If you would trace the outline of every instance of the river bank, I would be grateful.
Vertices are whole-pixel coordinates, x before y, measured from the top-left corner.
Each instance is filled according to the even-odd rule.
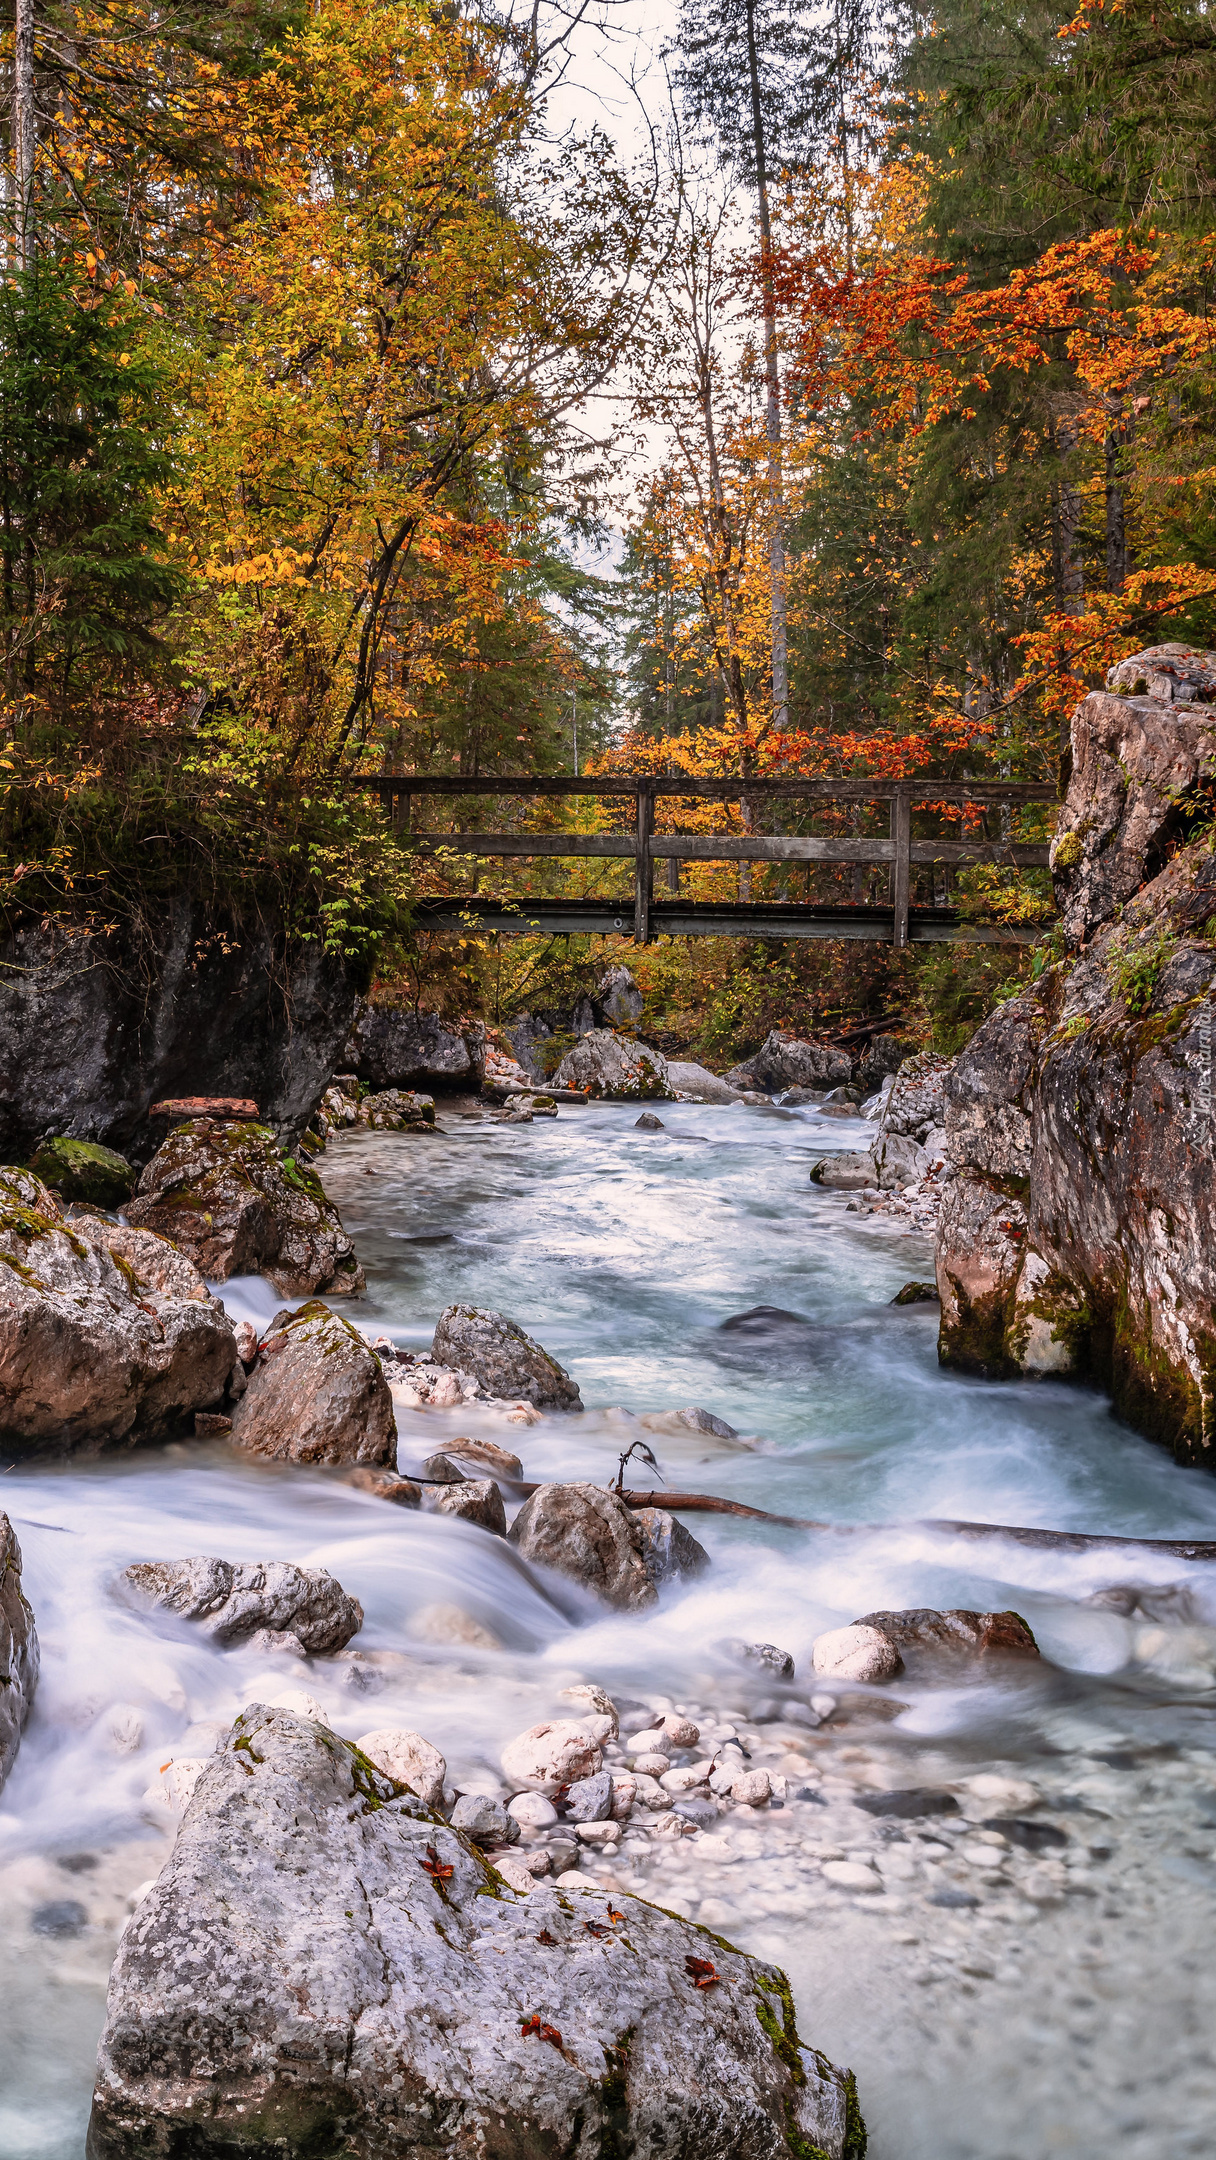
[[[1181,2155],[1207,2149],[1216,2112],[1206,1951],[1216,1893],[1216,1774],[1205,1570],[1138,1560],[1139,1615],[1085,1602],[1129,1580],[1126,1563],[996,1545],[979,1552],[916,1526],[933,1515],[1143,1534],[1216,1533],[1216,1490],[1113,1422],[1101,1396],[1053,1383],[998,1387],[938,1370],[935,1306],[891,1307],[902,1283],[931,1272],[926,1248],[808,1181],[813,1160],[869,1139],[859,1122],[664,1104],[662,1133],[636,1131],[636,1108],[592,1106],[522,1129],[445,1117],[435,1138],[362,1133],[332,1141],[322,1171],[369,1277],[358,1326],[420,1350],[441,1308],[458,1299],[514,1312],[578,1378],[587,1412],[521,1426],[477,1404],[399,1414],[403,1469],[462,1434],[510,1446],[531,1478],[610,1478],[629,1440],[644,1436],[670,1482],[836,1523],[893,1525],[847,1537],[698,1517],[712,1570],[639,1616],[562,1612],[501,1541],[462,1523],[392,1508],[321,1473],[239,1459],[223,1446],[190,1443],[121,1461],[9,1473],[4,1496],[21,1535],[43,1643],[43,1689],[0,1809],[0,1879],[21,1955],[6,1968],[1,2146],[19,2160],[77,2160],[108,1964],[135,1891],[160,1869],[176,1819],[154,1794],[162,1766],[251,1699],[305,1688],[350,1738],[378,1725],[412,1725],[441,1748],[458,1783],[499,1791],[501,1745],[560,1706],[560,1689],[590,1679],[635,1709],[686,1711],[711,1746],[732,1726],[754,1762],[785,1782],[784,1804],[723,1817],[718,1830],[670,1842],[630,1827],[617,1856],[580,1863],[599,1880],[679,1909],[790,1970],[805,2030],[855,2071],[878,2160],[1025,2160],[1028,2152]],[[114,1601],[113,1578],[132,1559],[203,1551],[327,1566],[366,1607],[359,1648],[398,1654],[373,1692],[351,1683],[355,1666],[214,1649],[172,1623],[153,1628]],[[772,1641],[792,1654],[809,1705],[812,1638],[877,1607],[1015,1606],[1032,1624],[1047,1661],[1019,1683],[905,1684],[807,1723],[729,1651],[731,1639]],[[950,1794],[956,1809],[921,1820],[870,1815],[857,1799],[916,1786]],[[639,1421],[697,1403],[735,1427],[749,1445]],[[223,1287],[229,1312],[267,1319],[279,1301],[269,1285],[247,1278]],[[1028,1849],[984,1823],[1009,1816],[1054,1828],[1062,1841]],[[1129,1661],[1155,1630],[1182,1670]],[[437,1641],[456,1606],[474,1640]]]

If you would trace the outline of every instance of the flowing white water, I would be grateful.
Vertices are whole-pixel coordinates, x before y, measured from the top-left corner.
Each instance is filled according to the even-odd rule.
[[[1158,1556],[1047,1551],[933,1531],[923,1518],[947,1517],[1138,1535],[1216,1537],[1216,1481],[1182,1470],[1115,1422],[1100,1397],[1060,1386],[990,1386],[939,1372],[933,1308],[888,1304],[902,1282],[931,1272],[925,1247],[807,1182],[816,1155],[860,1142],[856,1127],[800,1114],[665,1105],[663,1133],[636,1132],[634,1109],[589,1107],[525,1129],[458,1121],[436,1139],[364,1134],[332,1145],[322,1169],[369,1273],[359,1326],[421,1348],[444,1304],[458,1300],[510,1311],[575,1373],[588,1413],[520,1427],[477,1405],[401,1416],[403,1468],[463,1433],[513,1447],[530,1477],[609,1477],[632,1438],[653,1445],[668,1483],[861,1530],[809,1533],[711,1516],[687,1517],[713,1568],[639,1617],[594,1613],[527,1570],[500,1540],[453,1520],[395,1509],[323,1473],[245,1462],[220,1444],[190,1443],[94,1464],[11,1469],[0,1488],[21,1540],[44,1653],[39,1701],[0,1807],[0,2155],[5,2160],[80,2160],[107,1969],[135,1892],[163,1863],[176,1819],[154,1794],[162,1764],[203,1752],[243,1704],[305,1687],[349,1738],[386,1723],[414,1725],[443,1749],[456,1784],[497,1789],[497,1751],[514,1732],[561,1709],[560,1688],[590,1678],[637,1703],[688,1706],[711,1737],[727,1724],[790,1785],[785,1807],[724,1816],[717,1831],[670,1845],[632,1833],[600,1878],[680,1908],[791,1971],[806,2037],[857,2070],[874,2160],[1171,2160],[1216,2146],[1216,1626],[1216,1570]],[[113,1583],[131,1560],[195,1553],[325,1564],[366,1606],[361,1648],[397,1652],[369,1691],[352,1663],[212,1649],[191,1628],[127,1609]],[[1010,1677],[907,1685],[849,1701],[818,1731],[805,1721],[814,1634],[871,1610],[914,1605],[1019,1609],[1050,1661]],[[956,1791],[963,1813],[920,1821],[879,1820],[852,1804],[867,1789],[943,1785]],[[648,1430],[636,1419],[693,1403],[726,1417],[752,1445]],[[785,1694],[731,1653],[731,1638],[774,1642],[795,1655],[799,1682]],[[1034,1854],[981,1827],[1010,1813],[1056,1825],[1066,1841]],[[1148,1619],[1084,1601],[1115,1583],[1157,1588]],[[988,1773],[1031,1782],[1042,1804],[975,1793],[966,1781]],[[229,1309],[266,1318],[279,1302],[265,1283],[226,1287]],[[459,1607],[481,1640],[428,1641],[435,1606]],[[845,1858],[870,1870],[857,1890],[823,1872]]]

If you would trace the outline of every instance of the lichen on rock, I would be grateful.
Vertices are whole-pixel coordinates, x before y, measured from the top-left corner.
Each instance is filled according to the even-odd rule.
[[[267,1126],[199,1118],[185,1123],[172,1132],[142,1173],[136,1195],[126,1211],[131,1221],[170,1236],[208,1279],[223,1282],[236,1273],[266,1273],[281,1295],[359,1295],[366,1285],[350,1240],[314,1171],[301,1158],[284,1153]]]
[[[129,2160],[138,2153],[347,2152],[404,2160],[424,2146],[439,2160],[470,2160],[475,2153],[695,2153],[699,2160],[861,2160],[865,2141],[850,2077],[800,2041],[786,1976],[701,1929],[625,1893],[541,1885],[517,1895],[473,1845],[326,1727],[288,1711],[253,1705],[202,1770],[167,1864],[124,1930],[111,1978],[89,2134],[90,2160]]]

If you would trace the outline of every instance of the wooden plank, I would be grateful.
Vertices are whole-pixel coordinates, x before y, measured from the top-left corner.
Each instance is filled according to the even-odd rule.
[[[893,943],[897,951],[905,949],[908,942],[908,926],[910,887],[910,797],[905,790],[896,795],[891,808],[891,839],[894,857],[892,879]]]
[[[910,861],[917,865],[940,863],[958,864],[989,862],[1020,868],[1048,867],[1050,858],[1050,844],[1012,844],[1007,842],[979,843],[951,843],[938,840],[911,842]]]
[[[650,940],[650,913],[653,894],[652,885],[653,877],[651,844],[654,828],[654,794],[649,785],[639,785],[637,794],[635,878],[635,916],[634,943],[645,946]]]
[[[432,796],[577,797],[634,798],[642,781],[659,798],[737,802],[744,792],[749,798],[888,803],[904,790],[913,803],[982,804],[1059,803],[1059,793],[1055,784],[927,779],[900,781],[880,778],[748,780],[673,776],[494,776],[465,779],[458,776],[414,774],[390,775],[350,774],[342,782],[349,788],[392,796],[406,786],[415,794]]]
[[[634,835],[533,834],[427,832],[414,834],[420,852],[427,855],[442,849],[454,854],[494,857],[564,857],[622,859],[634,860],[636,853],[636,840]]]
[[[894,842],[888,838],[839,838],[823,836],[770,836],[653,834],[649,842],[653,860],[861,863],[888,863],[894,861]],[[635,859],[637,850],[635,836],[611,834],[425,832],[413,835],[421,854],[445,851],[452,854],[507,858],[560,858]],[[1048,844],[1021,845],[1004,842],[958,843],[935,839],[911,841],[910,860],[913,864],[991,862],[1021,867],[1046,867],[1050,856]]]

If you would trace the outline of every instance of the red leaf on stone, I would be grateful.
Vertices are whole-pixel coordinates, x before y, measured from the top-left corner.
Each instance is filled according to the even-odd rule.
[[[709,1960],[688,1955],[685,1959],[686,1971],[698,1989],[708,1989],[718,1984],[719,1978],[714,1965]]]
[[[445,1881],[451,1879],[453,1872],[452,1866],[440,1863],[436,1848],[432,1845],[428,1845],[426,1858],[420,1863],[424,1870],[437,1882]]]

